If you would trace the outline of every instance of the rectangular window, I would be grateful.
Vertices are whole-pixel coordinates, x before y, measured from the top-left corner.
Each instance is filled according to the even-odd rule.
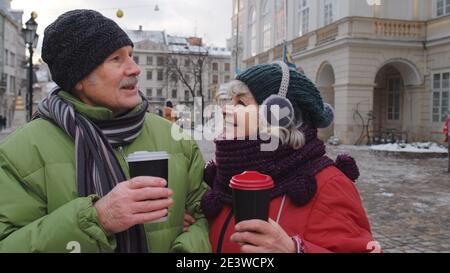
[[[400,81],[400,77],[393,77],[388,79],[388,120],[393,120],[395,121],[400,120],[400,94],[401,88]]]
[[[285,5],[285,0],[275,0],[275,26],[274,30],[275,34],[275,45],[281,44],[285,39]]]
[[[153,76],[152,78],[153,72],[152,70],[147,70],[146,76],[147,80],[152,80]]]
[[[444,73],[433,74],[432,107],[432,122],[445,122],[448,116],[449,103],[450,83],[450,72]]]
[[[269,2],[270,1],[266,0],[265,1],[263,5],[262,15],[263,29],[263,41],[262,48],[263,46],[263,51],[266,51],[270,49],[271,45],[271,24],[270,7]]]
[[[164,57],[160,57],[162,56],[158,57],[157,58],[157,66],[164,66]]]
[[[450,14],[450,0],[437,0],[436,3],[436,14],[438,17]]]
[[[306,0],[301,0],[298,9],[299,27],[298,32],[299,30],[299,35],[302,36],[308,32],[309,28],[309,8]]]
[[[225,72],[230,72],[230,63],[226,63],[225,62],[224,67]]]
[[[189,67],[190,65],[190,60],[189,59],[185,59],[185,67]]]
[[[157,89],[157,97],[162,97],[163,95],[163,90],[161,89]]]
[[[171,97],[176,99],[177,97],[177,89],[172,89],[172,96]]]
[[[147,56],[147,65],[153,65],[153,57],[151,56]]]
[[[444,15],[444,1],[446,0],[437,0],[437,16],[440,16]]]
[[[152,91],[152,89],[151,88],[147,88],[146,91],[146,96],[148,97],[152,97],[153,96]]]
[[[5,53],[5,65],[9,65],[9,60],[8,62],[9,58],[9,52],[6,48]]]
[[[10,65],[13,67],[15,67],[15,53],[11,52]]]
[[[16,86],[15,77],[13,76],[11,76],[10,80],[11,80],[10,84],[11,83],[10,91],[11,89],[12,93],[15,93]]]
[[[309,29],[309,8],[307,8],[302,11],[302,16],[301,18],[302,22],[301,31],[302,31],[301,35],[308,33]]]
[[[159,81],[163,81],[163,70],[158,70],[157,73],[157,80]]]
[[[228,75],[227,74],[224,78],[224,82],[227,83],[230,81],[230,76]]]
[[[218,81],[218,75],[213,75],[212,82],[214,84],[218,84],[219,79]]]
[[[185,90],[184,95],[185,101],[189,101],[190,97],[190,91],[189,90]]]
[[[324,7],[324,25],[327,25],[332,23],[333,21],[333,5],[332,0],[325,0]]]
[[[218,71],[218,63],[213,63],[212,66],[212,70],[214,71]]]
[[[174,73],[171,73],[170,78],[171,81],[176,83],[177,81],[178,83],[178,74],[176,72],[172,72]]]
[[[135,63],[139,65],[139,56],[133,56],[133,59]]]

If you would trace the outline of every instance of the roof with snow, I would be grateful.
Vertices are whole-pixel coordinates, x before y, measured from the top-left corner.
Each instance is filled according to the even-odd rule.
[[[167,43],[166,35],[164,31],[143,30],[139,29],[140,30],[125,30],[128,35],[133,42],[133,43],[137,43],[143,41],[150,41],[154,43],[164,44],[168,44]]]
[[[188,42],[186,37],[182,37],[172,36],[168,35],[167,38],[168,44],[171,45],[188,45]]]
[[[208,47],[209,54],[211,55],[218,56],[231,57],[231,51],[227,50],[226,48],[218,47]]]
[[[133,42],[136,43],[147,41],[154,43],[163,45],[167,45],[170,52],[184,54],[207,54],[211,56],[224,57],[231,57],[231,52],[225,48],[212,46],[196,45],[192,44],[189,39],[198,39],[195,41],[199,41],[201,45],[201,38],[195,37],[186,37],[166,35],[165,31],[142,30],[141,26],[139,30],[125,30],[128,35]]]

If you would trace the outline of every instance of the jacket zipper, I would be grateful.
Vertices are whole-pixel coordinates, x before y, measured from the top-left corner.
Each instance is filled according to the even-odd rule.
[[[126,159],[126,157],[124,151],[123,146],[119,146],[118,149],[119,152],[121,157],[122,157],[123,161],[123,164],[128,171],[129,173],[129,168],[128,163]]]
[[[123,146],[119,146],[118,148],[121,155],[124,161],[126,162],[126,158],[123,150]]]

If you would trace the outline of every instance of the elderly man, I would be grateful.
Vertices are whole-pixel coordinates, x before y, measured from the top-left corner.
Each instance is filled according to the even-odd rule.
[[[42,58],[49,66],[53,79],[59,85],[40,105],[34,120],[16,131],[0,144],[0,252],[67,252],[71,251],[94,252],[210,252],[207,230],[207,223],[200,209],[200,200],[207,188],[202,180],[204,162],[195,141],[174,141],[171,135],[171,124],[162,118],[146,113],[148,102],[137,89],[139,68],[133,60],[133,43],[126,34],[115,22],[92,10],[74,10],[64,14],[45,29],[42,53]],[[168,181],[155,177],[140,177],[129,179],[129,171],[125,157],[136,151],[165,151],[170,154],[169,167],[169,188],[164,187]],[[192,216],[188,230],[183,227],[185,212]],[[167,221],[159,223],[148,223],[168,214]]]

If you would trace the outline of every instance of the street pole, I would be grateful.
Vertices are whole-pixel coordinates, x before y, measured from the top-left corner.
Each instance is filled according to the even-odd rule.
[[[22,29],[23,39],[24,37],[25,44],[28,44],[29,54],[29,71],[28,100],[26,105],[28,109],[27,114],[27,121],[31,121],[33,113],[33,46],[37,46],[38,36],[39,36],[36,32],[38,26],[34,19],[37,17],[37,13],[33,11],[31,14],[31,18],[25,23],[26,27]]]
[[[447,132],[444,132],[447,134],[448,152],[448,171],[450,174],[450,121],[450,99],[448,99],[447,119],[446,123],[447,125]],[[450,90],[448,90],[449,95],[447,96],[450,96]]]
[[[32,63],[33,55],[33,47],[32,49],[33,44],[31,43],[29,43],[29,52],[30,56],[29,61],[29,85],[28,94],[29,92],[28,101],[28,121],[31,121],[33,113],[33,61]]]

